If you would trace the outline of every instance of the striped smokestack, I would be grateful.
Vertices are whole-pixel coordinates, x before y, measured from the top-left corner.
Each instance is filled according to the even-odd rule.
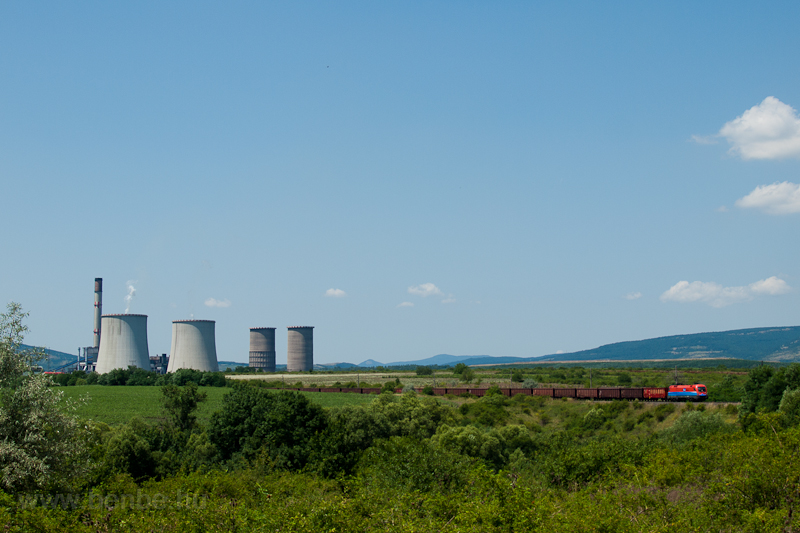
[[[94,328],[93,335],[94,333],[93,347],[98,349],[100,345],[101,329],[102,305],[102,278],[95,278],[94,310]]]

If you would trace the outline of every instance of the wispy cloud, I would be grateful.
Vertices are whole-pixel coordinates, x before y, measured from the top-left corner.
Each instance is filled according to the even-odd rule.
[[[443,299],[441,303],[445,304],[454,303],[457,301],[453,296],[454,295],[449,295],[447,298]]]
[[[746,160],[751,159],[777,159],[795,157],[800,157],[800,119],[795,109],[770,95],[759,104],[747,110],[740,116],[722,126],[718,135],[725,138],[731,146],[729,152]]]
[[[442,291],[432,283],[425,283],[420,285],[414,286],[410,286],[408,289],[408,293],[424,297],[427,297],[433,295],[443,295]]]
[[[769,214],[776,215],[780,215],[796,213],[800,212],[800,185],[789,182],[776,183],[769,185],[764,185],[756,187],[750,194],[736,201],[735,206],[742,208],[752,208],[761,210]]]
[[[640,292],[631,292],[627,294],[626,293],[625,298],[628,300],[636,300],[642,297],[642,293]]]
[[[231,306],[231,302],[227,299],[223,300],[218,300],[214,298],[209,298],[205,300],[204,305],[211,307],[226,308]]]
[[[680,281],[662,294],[660,298],[663,302],[672,301],[682,303],[701,302],[719,308],[741,302],[749,301],[758,296],[765,295],[774,296],[784,294],[790,291],[791,287],[782,279],[773,276],[744,286],[725,287],[714,282],[689,281]]]
[[[326,297],[344,297],[347,295],[345,291],[340,289],[331,288],[326,291],[325,294]]]
[[[707,145],[718,144],[717,135],[706,136],[692,135],[690,140],[698,144]]]
[[[722,205],[716,209],[716,212],[723,213],[725,213],[729,211],[729,210],[726,206]]]
[[[399,307],[413,307],[414,305],[414,303],[405,301],[407,302],[402,302],[395,307],[401,308]]]

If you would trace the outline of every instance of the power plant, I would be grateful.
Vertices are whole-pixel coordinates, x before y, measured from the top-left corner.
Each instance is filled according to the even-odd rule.
[[[215,338],[215,321],[207,320],[177,320],[173,322],[171,350],[167,372],[174,372],[179,369],[185,368],[211,372],[218,372],[218,365]]]
[[[275,327],[262,327],[260,328],[250,328],[250,340],[249,363],[249,368],[256,368],[266,372],[275,372],[276,366],[275,335]]]
[[[147,335],[147,315],[129,314],[117,314],[113,315],[101,315],[102,336],[97,332],[96,337],[100,337],[99,350],[95,372],[102,374],[118,368],[126,369],[131,366],[149,370],[150,364]]]
[[[75,369],[103,374],[115,369],[125,369],[135,367],[160,373],[173,372],[182,368],[215,372],[219,370],[216,347],[215,330],[215,320],[175,320],[172,324],[172,341],[170,354],[156,354],[153,358],[149,356],[147,329],[147,315],[137,314],[102,314],[103,278],[95,278],[94,289],[94,310],[93,345],[79,348],[77,360],[53,369],[57,372]],[[313,370],[313,326],[294,326],[288,329],[287,372],[308,371]],[[275,327],[257,327],[250,330],[249,367],[264,372],[276,372]]]
[[[313,327],[303,326],[288,327],[287,371],[291,372],[300,371],[309,371],[313,369]]]

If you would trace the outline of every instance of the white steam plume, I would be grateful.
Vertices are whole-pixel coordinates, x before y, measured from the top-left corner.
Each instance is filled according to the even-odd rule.
[[[125,314],[129,314],[131,303],[136,293],[136,290],[133,284],[138,282],[134,280],[130,280],[126,282],[127,290],[128,291],[124,299],[126,306],[125,310]]]

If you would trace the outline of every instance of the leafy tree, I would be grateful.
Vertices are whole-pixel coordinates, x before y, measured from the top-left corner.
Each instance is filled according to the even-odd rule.
[[[300,469],[306,464],[312,451],[311,439],[327,427],[327,417],[322,408],[310,402],[306,396],[295,392],[283,391],[273,393],[243,384],[236,384],[231,392],[224,397],[221,410],[213,414],[208,431],[210,440],[218,449],[223,459],[229,459],[238,453],[247,458],[252,458],[261,451],[279,468]]]
[[[129,422],[113,432],[106,442],[103,465],[105,470],[103,474],[107,476],[119,473],[125,473],[130,475],[136,480],[142,480],[155,475],[157,466],[157,460],[154,456],[151,444],[153,429],[149,426],[139,417],[134,417]]]
[[[784,393],[780,403],[779,410],[781,414],[782,423],[787,427],[798,425],[800,422],[800,389],[791,390],[787,389]]]
[[[417,366],[416,369],[416,374],[419,376],[429,376],[434,374],[434,372],[432,368],[428,366]]]
[[[513,382],[522,383],[524,380],[524,375],[523,371],[519,369],[516,369],[512,371],[512,375],[511,380]]]
[[[371,446],[375,440],[389,437],[391,433],[391,424],[385,415],[372,409],[356,406],[344,406],[330,410],[326,431],[318,435],[313,446],[312,460],[314,464],[313,469],[329,477],[333,477],[340,473],[350,474],[360,458],[363,452]]]
[[[181,388],[171,384],[161,387],[163,405],[171,420],[173,426],[182,431],[190,431],[197,427],[195,412],[199,404],[207,400],[207,393],[199,391],[197,385],[190,381],[185,387]]]
[[[468,367],[465,363],[461,362],[456,364],[453,369],[453,373],[456,375],[461,375],[461,374],[464,370],[468,368]]]
[[[630,386],[632,383],[632,378],[629,373],[621,372],[617,377],[618,384],[621,386]]]
[[[474,378],[475,374],[474,372],[471,368],[467,367],[461,373],[461,380],[467,383],[470,383]]]
[[[18,303],[9,303],[6,313],[0,314],[0,475],[0,489],[10,491],[43,489],[67,482],[82,471],[84,465],[80,462],[82,434],[81,426],[75,418],[66,412],[61,403],[62,392],[51,387],[52,382],[47,375],[32,373],[32,366],[41,355],[34,352],[19,350],[25,334],[28,330],[23,321],[27,315]]]

